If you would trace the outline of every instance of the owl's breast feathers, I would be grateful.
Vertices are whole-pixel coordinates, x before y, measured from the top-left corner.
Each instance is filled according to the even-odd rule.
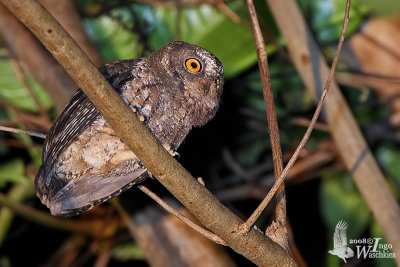
[[[62,113],[52,127],[45,141],[41,166],[35,181],[37,195],[45,205],[49,207],[53,215],[70,216],[78,214],[118,194],[147,177],[147,171],[135,154],[117,137],[107,122],[82,91],[79,90],[71,99]],[[207,51],[205,58],[201,61],[204,66],[202,75],[193,75],[182,69],[185,65],[175,62],[198,48],[189,44],[176,42],[165,46],[149,57],[140,59],[117,61],[103,66],[100,70],[112,86],[149,129],[152,134],[167,148],[177,149],[193,126],[202,125],[214,116],[218,106],[223,83],[222,68],[219,61]],[[213,64],[218,66],[217,74],[204,73]],[[184,51],[175,56],[173,52],[177,49]],[[202,58],[196,54],[192,57]]]

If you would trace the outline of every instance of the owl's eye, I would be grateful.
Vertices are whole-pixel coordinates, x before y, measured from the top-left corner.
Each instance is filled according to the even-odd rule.
[[[187,69],[191,72],[197,73],[198,72],[201,70],[201,64],[197,59],[191,58],[189,59],[187,59],[185,63]]]

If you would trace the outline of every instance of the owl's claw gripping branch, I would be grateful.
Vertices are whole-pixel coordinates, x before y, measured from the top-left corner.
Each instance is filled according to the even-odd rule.
[[[170,144],[165,144],[164,142],[163,147],[172,155],[170,156],[176,157],[174,156],[180,157],[180,154],[173,148],[172,147]]]
[[[136,115],[139,117],[140,121],[146,124],[149,120],[149,116],[144,112],[140,106],[136,105],[131,109],[136,113]]]

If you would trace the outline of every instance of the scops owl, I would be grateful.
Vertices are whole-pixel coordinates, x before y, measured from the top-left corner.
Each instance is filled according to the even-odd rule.
[[[142,181],[148,176],[147,170],[136,156],[116,135],[107,122],[82,91],[78,90],[73,96],[62,113],[52,127],[44,143],[42,164],[35,180],[36,192],[43,204],[47,205],[53,215],[64,216],[73,216],[89,209],[119,194],[133,185]],[[105,65],[99,69],[112,86],[164,147],[173,154],[193,127],[204,125],[217,113],[223,86],[223,67],[218,59],[203,48],[184,42],[174,42],[166,45],[147,57],[137,59],[117,61]]]

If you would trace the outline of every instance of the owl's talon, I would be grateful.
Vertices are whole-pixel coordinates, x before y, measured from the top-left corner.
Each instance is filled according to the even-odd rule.
[[[198,177],[197,179],[200,184],[204,186],[205,186],[205,183],[203,179],[201,178],[203,177]]]
[[[149,118],[138,105],[134,105],[132,109],[136,114],[142,123],[147,123],[149,120]]]
[[[180,157],[180,154],[179,153],[175,151],[176,150],[172,148],[171,145],[167,144],[163,144],[164,149],[165,149],[169,152],[170,156],[171,154],[174,158],[175,156]]]
[[[138,116],[141,122],[145,122],[146,121],[146,117],[142,115],[140,115]]]

